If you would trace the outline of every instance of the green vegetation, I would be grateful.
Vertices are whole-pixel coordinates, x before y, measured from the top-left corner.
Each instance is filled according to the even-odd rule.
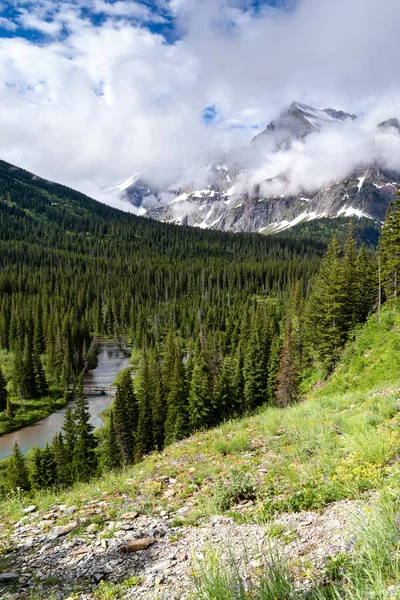
[[[354,536],[345,553],[340,553],[333,557],[328,554],[325,558],[325,581],[321,583],[321,577],[313,582],[311,589],[304,590],[294,583],[291,572],[294,566],[289,559],[285,559],[272,551],[257,568],[236,561],[232,554],[229,560],[224,560],[218,551],[209,551],[204,562],[198,565],[194,573],[196,596],[199,600],[337,600],[344,598],[351,600],[364,600],[368,598],[383,600],[396,600],[400,599],[398,554],[400,549],[399,502],[394,496],[383,495],[376,507],[363,515],[354,526]]]

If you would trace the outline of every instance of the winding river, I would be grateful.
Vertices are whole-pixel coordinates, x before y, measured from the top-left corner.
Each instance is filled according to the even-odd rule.
[[[16,441],[24,455],[31,447],[36,446],[42,447],[51,442],[55,434],[61,431],[66,406],[38,422],[14,432],[0,436],[0,460],[12,454],[13,447]],[[118,373],[123,369],[129,366],[129,358],[123,355],[112,340],[100,340],[99,344],[100,350],[98,357],[98,365],[96,369],[88,372],[85,378],[84,385],[98,387],[110,387]],[[88,396],[91,419],[91,424],[96,428],[102,424],[101,414],[105,408],[109,406],[113,397],[108,395]],[[70,401],[71,408],[75,408],[75,401]]]

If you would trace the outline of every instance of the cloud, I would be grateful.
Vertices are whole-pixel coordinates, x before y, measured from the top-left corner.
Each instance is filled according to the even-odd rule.
[[[331,106],[365,115],[364,124],[310,138],[304,147],[296,144],[289,153],[267,157],[254,174],[254,179],[282,169],[296,161],[296,181],[323,180],[327,172],[339,176],[356,157],[383,155],[386,164],[396,163],[397,142],[369,141],[377,121],[398,115],[400,81],[397,26],[400,18],[399,0],[300,0],[275,7],[265,4],[257,11],[249,0],[163,0],[150,4],[131,1],[79,0],[16,1],[6,3],[15,11],[0,23],[15,35],[0,39],[0,93],[2,98],[0,157],[105,200],[101,191],[140,170],[157,185],[179,178],[186,172],[195,179],[204,180],[204,159],[212,150],[249,142],[257,126],[260,130],[286,105],[295,100],[322,106]],[[215,107],[219,118],[203,119],[209,107]],[[44,37],[38,42],[26,32],[34,29]],[[172,44],[166,41],[171,22],[174,28]]]

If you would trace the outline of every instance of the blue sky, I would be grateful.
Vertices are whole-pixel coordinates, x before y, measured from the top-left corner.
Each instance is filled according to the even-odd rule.
[[[129,0],[0,0],[0,157],[50,179],[58,180],[99,198],[102,190],[140,171],[162,182],[186,173],[198,178],[200,167],[215,149],[245,145],[293,100],[323,107],[330,106],[381,120],[395,116],[400,105],[400,77],[398,57],[399,0],[219,0],[156,0],[149,2]],[[304,156],[301,162],[310,169],[308,157]]]
[[[18,0],[1,0],[0,5],[1,9],[0,18],[0,37],[21,37],[36,43],[46,43],[51,36],[47,33],[26,25],[21,17],[25,11],[40,10],[45,13],[42,20],[51,24],[62,6],[62,0],[50,0],[46,2],[41,2]],[[148,13],[149,19],[144,16],[140,18],[128,17],[123,15],[119,16],[134,24],[140,23],[154,33],[163,35],[167,43],[174,43],[181,36],[175,25],[175,16],[167,1],[163,2],[134,2],[143,7]],[[82,18],[88,20],[94,27],[100,27],[109,17],[106,11],[94,10],[93,4],[89,1],[72,0],[71,4],[75,4]],[[270,6],[276,8],[282,8],[285,0],[240,0],[236,4],[243,12],[252,11],[255,16],[259,15],[265,6]],[[119,4],[132,4],[132,0],[106,0],[103,2],[109,6]],[[68,29],[66,25],[60,32],[60,36],[68,36]],[[154,21],[151,16],[160,18]],[[45,5],[48,10],[43,11]]]

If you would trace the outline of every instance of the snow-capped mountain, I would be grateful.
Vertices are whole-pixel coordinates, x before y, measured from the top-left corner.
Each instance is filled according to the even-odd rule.
[[[314,189],[311,193],[306,191],[290,192],[291,175],[290,168],[280,172],[271,178],[256,177],[265,161],[290,150],[293,144],[304,144],[312,134],[344,127],[345,122],[351,123],[358,119],[356,115],[333,109],[317,109],[301,103],[293,103],[252,140],[248,147],[237,147],[226,153],[218,152],[203,166],[206,173],[206,184],[197,185],[196,182],[184,185],[173,182],[162,188],[154,187],[138,173],[112,190],[137,208],[139,213],[155,219],[173,223],[229,231],[278,232],[306,221],[327,217],[365,217],[380,222],[384,220],[388,204],[393,197],[400,180],[400,173],[375,164],[360,164],[356,169],[352,168],[345,178],[338,181],[332,181],[321,189]],[[400,134],[400,122],[396,119],[389,119],[377,125],[376,132]],[[279,190],[287,193],[271,195],[274,184],[279,184]]]

